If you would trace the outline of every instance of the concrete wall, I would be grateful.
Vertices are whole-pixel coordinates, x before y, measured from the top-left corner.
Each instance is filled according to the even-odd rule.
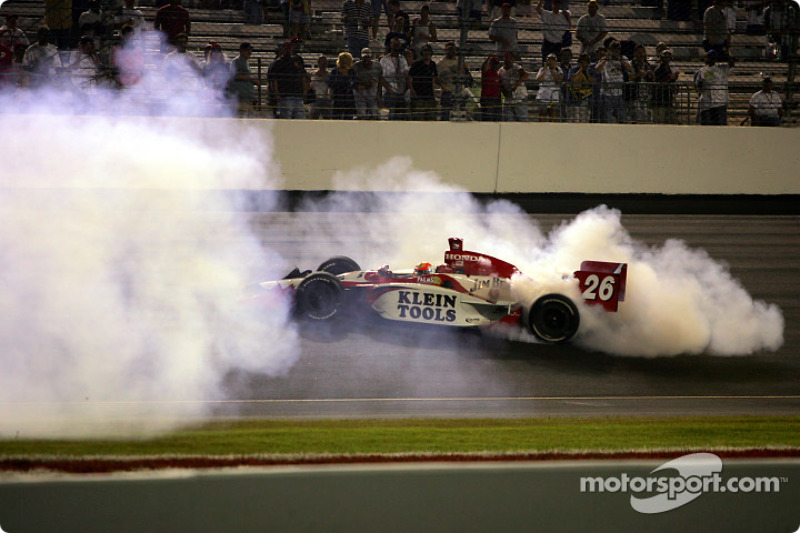
[[[410,156],[414,169],[436,172],[445,181],[477,193],[547,193],[764,194],[800,194],[800,129],[765,129],[730,127],[632,126],[576,124],[448,123],[314,121],[252,121],[251,126],[272,129],[275,141],[275,152],[285,179],[284,188],[291,190],[332,190],[338,188],[331,179],[337,171],[348,171],[358,166],[373,168],[396,156]]]

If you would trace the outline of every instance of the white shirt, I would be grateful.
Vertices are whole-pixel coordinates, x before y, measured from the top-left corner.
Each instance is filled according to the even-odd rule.
[[[767,92],[760,90],[751,96],[749,103],[754,109],[756,114],[760,117],[767,118],[779,118],[779,110],[781,109],[782,103],[780,95],[774,91]]]
[[[409,70],[408,64],[405,58],[400,55],[394,58],[391,54],[387,54],[379,61],[382,69],[382,75],[396,94],[404,94],[407,89],[407,78]],[[383,94],[386,94],[385,89]]]

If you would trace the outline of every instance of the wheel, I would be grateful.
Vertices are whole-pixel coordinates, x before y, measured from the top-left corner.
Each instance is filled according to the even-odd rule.
[[[299,316],[305,317],[314,320],[329,320],[336,314],[342,303],[344,290],[342,284],[334,275],[327,272],[315,272],[306,277],[298,286],[295,292],[295,309]]]
[[[319,271],[326,272],[336,275],[361,270],[359,264],[350,258],[345,256],[336,256],[327,260],[320,265],[317,270]]]
[[[549,343],[565,343],[574,337],[578,330],[580,322],[580,317],[578,309],[570,299],[560,294],[549,294],[539,298],[532,306],[528,316],[528,325],[531,332],[539,339]]]

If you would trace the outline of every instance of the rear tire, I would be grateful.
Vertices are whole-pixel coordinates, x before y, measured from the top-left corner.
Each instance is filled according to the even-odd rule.
[[[320,321],[332,319],[341,307],[344,299],[344,290],[341,282],[334,275],[327,272],[315,272],[306,277],[298,286],[295,292],[295,311],[301,317]]]
[[[335,256],[322,263],[317,270],[335,275],[361,270],[361,268],[357,262],[350,258],[345,256]]]
[[[540,297],[532,306],[528,315],[528,326],[531,333],[544,342],[556,344],[567,342],[573,338],[577,332],[580,324],[580,316],[576,305],[568,298],[560,294],[553,293]]]

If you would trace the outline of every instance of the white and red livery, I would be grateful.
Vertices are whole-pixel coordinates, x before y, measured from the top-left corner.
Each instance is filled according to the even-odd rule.
[[[386,266],[376,270],[362,270],[356,262],[346,256],[334,257],[320,265],[317,271],[300,272],[296,269],[282,280],[258,283],[259,292],[278,290],[290,294],[297,314],[308,319],[321,321],[331,319],[344,311],[346,302],[370,309],[385,319],[460,327],[490,326],[498,323],[526,327],[540,340],[552,343],[566,342],[574,337],[580,324],[579,307],[565,294],[554,292],[540,296],[528,309],[515,299],[511,287],[512,278],[522,274],[516,266],[487,254],[464,250],[462,238],[451,238],[442,264],[434,269],[430,263],[420,263],[414,270],[392,271]],[[606,311],[615,312],[625,296],[627,264],[585,261],[573,275],[577,280],[584,304],[602,306]],[[568,275],[564,292],[568,293],[567,287]]]

